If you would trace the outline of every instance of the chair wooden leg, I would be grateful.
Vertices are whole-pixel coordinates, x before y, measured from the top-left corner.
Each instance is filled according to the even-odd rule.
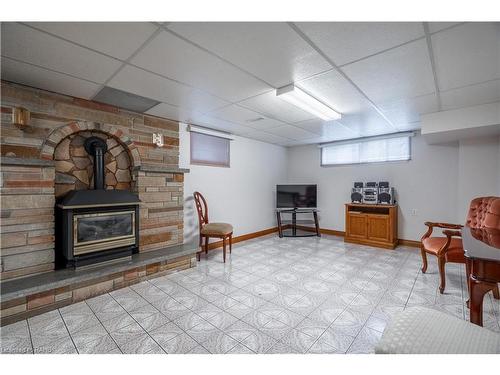
[[[226,237],[223,237],[223,261],[225,264],[226,260]]]
[[[231,255],[232,251],[232,233],[229,237],[229,252]]]
[[[200,232],[199,239],[199,250],[196,255],[197,255],[197,260],[200,261],[201,252],[203,251],[203,238]]]
[[[498,300],[499,298],[500,300],[500,294],[498,285],[497,283],[496,288],[493,289],[493,294],[494,298]]]
[[[446,264],[444,257],[438,257],[438,265],[440,277],[440,283],[439,290],[442,295],[444,292],[446,282],[445,269],[445,262]]]
[[[425,250],[421,246],[421,253],[423,264],[422,269],[422,273],[425,273],[427,269],[428,264],[427,262],[427,258]]]
[[[208,254],[208,250],[209,238],[207,235],[205,238],[205,254]]]

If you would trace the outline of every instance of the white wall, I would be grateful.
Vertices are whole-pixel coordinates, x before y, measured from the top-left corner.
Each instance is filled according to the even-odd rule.
[[[189,134],[181,123],[180,136],[180,166],[192,170],[185,177],[185,235],[186,241],[197,233],[198,224],[191,194],[198,189],[208,199],[210,220],[232,223],[235,228],[235,236],[275,227],[275,185],[282,183],[318,183],[318,205],[320,209],[320,225],[326,229],[344,230],[344,204],[350,201],[350,192],[354,181],[388,181],[396,188],[399,207],[399,238],[418,241],[425,230],[423,221],[436,221],[456,223],[464,223],[470,200],[475,196],[500,195],[500,137],[495,137],[464,140],[449,144],[429,145],[420,134],[412,138],[412,160],[404,162],[381,163],[331,167],[320,167],[320,149],[315,145],[286,148],[235,136],[231,144],[231,168],[223,168],[189,165]],[[411,214],[416,208],[416,215]]]
[[[414,240],[418,240],[426,229],[422,222],[429,221],[436,221],[456,223],[464,223],[470,200],[475,197],[493,195],[500,196],[500,137],[463,140],[458,143],[439,145],[428,145],[421,135],[412,138],[412,161],[331,167],[320,167],[320,150],[315,146],[302,146],[290,148],[288,152],[288,179],[290,183],[318,183],[318,205],[321,210],[320,221],[321,226],[329,229],[344,230],[344,203],[349,202],[351,188],[354,181],[388,181],[396,188],[399,207],[399,238]],[[417,209],[417,215],[412,215],[412,209]]]
[[[185,240],[189,240],[193,235],[197,235],[198,225],[196,210],[193,204],[192,194],[195,190],[201,192],[207,200],[209,208],[209,220],[230,223],[234,226],[234,236],[258,231],[276,226],[275,213],[275,192],[277,184],[286,183],[287,152],[285,148],[258,141],[236,136],[231,143],[231,168],[190,165],[189,133],[185,124],[180,124],[180,168],[190,168],[190,173],[185,174],[184,195],[185,200],[184,215],[184,230]]]
[[[460,141],[459,146],[459,157],[458,164],[459,168],[458,179],[458,217],[466,217],[468,211],[469,203],[473,197],[495,195],[500,196],[500,139],[496,137],[491,138],[469,139]]]
[[[429,220],[455,222],[457,194],[456,186],[458,170],[458,147],[450,145],[428,146],[421,136],[414,136],[412,140],[412,160],[404,162],[381,163],[328,167],[320,167],[320,149],[316,146],[302,146],[290,148],[288,152],[288,177],[290,183],[318,183],[318,206],[320,210],[320,226],[328,229],[345,230],[344,213],[344,204],[350,201],[350,193],[354,181],[388,181],[395,187],[399,206],[399,238],[418,240],[425,229],[423,222]],[[418,210],[416,216],[412,216],[412,209]]]

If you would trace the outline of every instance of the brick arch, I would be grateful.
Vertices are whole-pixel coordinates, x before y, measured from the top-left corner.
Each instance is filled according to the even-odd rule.
[[[41,150],[41,159],[54,160],[55,147],[65,138],[74,133],[85,131],[97,131],[110,134],[123,144],[128,152],[134,167],[137,167],[141,165],[141,159],[138,151],[130,138],[124,134],[121,130],[112,125],[93,122],[81,121],[75,121],[58,128],[51,132],[43,144]]]

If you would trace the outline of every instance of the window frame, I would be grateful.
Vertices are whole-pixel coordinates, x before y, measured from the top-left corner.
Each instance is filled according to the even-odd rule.
[[[320,166],[324,167],[355,166],[356,165],[369,165],[389,163],[393,163],[408,162],[412,160],[412,142],[411,138],[415,135],[413,132],[398,135],[398,133],[391,134],[384,136],[379,136],[359,138],[344,141],[332,142],[320,145]],[[343,163],[323,164],[323,150],[329,146],[339,145],[344,144],[360,144],[366,142],[377,140],[386,139],[390,139],[392,138],[408,138],[408,159],[395,160],[375,161],[371,162],[367,161],[347,163]]]
[[[231,160],[230,155],[231,155],[230,148],[231,150],[230,143],[230,139],[227,138],[201,132],[193,131],[195,130],[190,130],[190,164],[193,165],[206,166],[213,167],[230,168],[231,164]],[[222,163],[206,162],[197,160],[193,158],[193,133],[204,136],[208,137],[212,137],[222,139],[227,142],[227,163]]]

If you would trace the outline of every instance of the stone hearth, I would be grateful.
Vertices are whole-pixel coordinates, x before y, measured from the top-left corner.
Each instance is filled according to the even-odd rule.
[[[196,258],[194,254],[198,249],[197,240],[189,243],[149,252],[134,254],[131,259],[111,264],[97,265],[89,269],[65,269],[43,273],[28,277],[4,281],[2,285],[1,296],[1,326],[5,325],[65,306],[146,280],[196,266]]]

